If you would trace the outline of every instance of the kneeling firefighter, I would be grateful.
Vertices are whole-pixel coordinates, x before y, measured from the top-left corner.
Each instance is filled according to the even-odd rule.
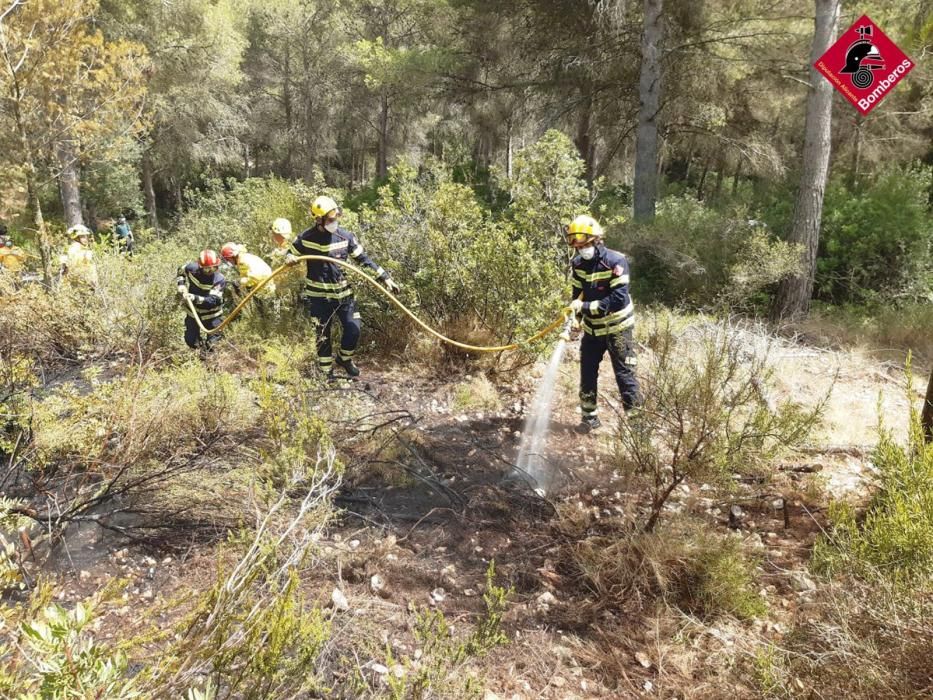
[[[577,252],[571,262],[574,299],[570,306],[574,313],[582,315],[583,334],[581,339],[580,390],[579,394],[582,416],[581,428],[587,432],[601,425],[597,412],[597,390],[599,366],[604,355],[608,351],[625,412],[641,405],[642,400],[635,372],[637,362],[633,338],[634,312],[629,290],[629,266],[625,255],[604,246],[602,226],[593,218],[586,215],[576,216],[566,230],[567,242]]]
[[[201,251],[197,262],[189,262],[179,269],[176,281],[178,293],[187,301],[191,301],[201,322],[206,329],[214,329],[222,323],[223,307],[223,296],[226,283],[224,276],[219,272],[220,258],[214,250],[206,249]],[[200,327],[185,302],[186,313],[184,338],[187,345],[194,349],[200,345],[207,351],[211,350],[214,342],[219,338],[219,334],[209,334],[202,340]]]
[[[335,362],[351,377],[359,376],[360,371],[352,359],[360,338],[360,315],[357,311],[352,289],[340,265],[320,260],[308,260],[306,278],[302,297],[306,313],[318,322],[317,354],[319,367],[332,378],[335,359],[332,354],[331,332],[334,318],[338,319],[343,329],[341,344]],[[378,278],[392,292],[398,292],[400,288],[385,270],[370,259],[357,239],[353,234],[338,225],[342,211],[332,197],[320,196],[313,200],[310,211],[316,222],[294,240],[286,256],[287,264],[296,264],[300,255],[316,255],[344,261],[349,259],[372,270]]]

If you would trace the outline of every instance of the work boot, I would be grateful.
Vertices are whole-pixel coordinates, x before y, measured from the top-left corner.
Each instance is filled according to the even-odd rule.
[[[335,358],[335,363],[344,369],[349,377],[356,377],[360,375],[360,371],[350,358],[344,360],[339,357]]]
[[[588,433],[600,427],[601,426],[601,422],[598,416],[594,414],[588,414],[590,415],[585,415],[581,418],[581,422],[579,428],[580,432]]]

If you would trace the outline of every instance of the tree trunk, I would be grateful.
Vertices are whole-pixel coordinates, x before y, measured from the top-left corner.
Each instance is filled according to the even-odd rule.
[[[710,162],[709,157],[704,158],[704,163],[697,189],[697,200],[704,200],[704,192],[705,184],[709,169]]]
[[[387,178],[388,144],[389,101],[387,95],[382,95],[379,116],[376,173],[377,178],[383,179]]]
[[[657,195],[658,128],[657,123],[660,102],[662,41],[663,37],[661,17],[663,0],[644,0],[644,27],[641,46],[642,54],[639,84],[639,107],[636,137],[636,155],[634,181],[634,216],[636,220],[650,220],[654,218]]]
[[[779,287],[772,312],[774,320],[801,316],[808,313],[814,285],[823,200],[829,165],[833,86],[812,66],[828,48],[835,36],[840,10],[841,0],[815,0],[815,29],[811,53],[810,85],[805,122],[805,136],[800,187],[797,196],[792,226],[787,240],[803,246],[802,274],[784,280]]]
[[[921,421],[925,442],[930,443],[933,439],[933,371],[931,371],[922,412],[921,417]]]
[[[60,172],[59,179],[60,194],[64,212],[65,226],[69,227],[84,223],[81,208],[79,178],[77,168],[77,159],[75,143],[69,139],[65,139],[57,144],[56,153]]]
[[[717,173],[714,187],[713,200],[715,201],[719,201],[721,196],[725,165],[725,159],[720,155],[717,165]]]
[[[862,115],[857,113],[855,117],[854,128],[854,138],[852,164],[849,179],[849,183],[850,189],[857,189],[858,183],[861,155],[861,143],[862,145],[861,132],[863,123],[863,119]]]
[[[593,104],[592,94],[587,94],[582,100],[578,121],[575,144],[585,163],[585,178],[588,186],[592,187],[595,169],[595,146],[593,142],[591,131]],[[583,88],[589,90],[591,86],[587,85]]]
[[[143,192],[148,221],[150,226],[158,236],[161,232],[158,217],[156,199],[154,188],[152,163],[150,154],[147,148],[143,154],[141,164],[141,169]]]
[[[507,142],[506,165],[506,171],[507,179],[511,182],[513,175],[513,139],[512,120],[510,119],[507,123]]]
[[[285,151],[281,167],[283,175],[288,178],[293,177],[292,168],[292,150],[291,143],[293,122],[292,85],[290,66],[290,47],[288,42],[285,42],[284,66],[283,75],[283,102],[285,121],[285,131],[286,135],[285,146]]]
[[[52,246],[45,223],[38,194],[38,174],[33,155],[33,148],[27,132],[21,106],[23,95],[15,72],[11,77],[11,101],[13,109],[13,113],[21,146],[27,187],[28,205],[31,210],[35,231],[40,252],[44,283],[50,287],[52,283]],[[4,42],[4,52],[6,47]]]
[[[737,195],[741,171],[743,162],[741,156],[737,163],[732,182],[731,191],[732,196],[734,197]]]

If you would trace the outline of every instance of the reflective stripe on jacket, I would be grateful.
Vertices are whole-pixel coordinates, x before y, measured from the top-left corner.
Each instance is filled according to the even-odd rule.
[[[370,268],[381,281],[389,277],[388,273],[370,259],[354,234],[340,227],[332,234],[318,225],[301,232],[288,250],[294,256],[311,255],[325,256],[345,261],[349,258],[359,265]],[[331,300],[342,300],[352,296],[353,292],[342,268],[337,264],[309,259],[306,263],[306,275],[305,286],[302,296],[306,298],[321,298]]]
[[[573,298],[578,298],[582,292],[584,304],[583,311],[583,331],[591,335],[598,336],[615,334],[634,325],[634,306],[629,293],[630,272],[628,263],[624,254],[607,248],[599,242],[596,246],[596,253],[591,260],[584,260],[579,254],[571,260],[573,294]]]
[[[218,271],[208,274],[203,273],[197,262],[190,262],[179,269],[176,284],[184,284],[188,292],[198,297],[193,303],[199,318],[203,321],[214,319],[222,315],[223,311],[222,303],[224,290],[226,283],[224,276]],[[192,316],[188,304],[184,303],[187,315]]]

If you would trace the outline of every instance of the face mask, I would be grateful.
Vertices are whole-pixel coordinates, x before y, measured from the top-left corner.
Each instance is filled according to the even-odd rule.
[[[595,246],[587,246],[578,250],[578,254],[580,255],[583,260],[591,260],[595,255],[596,250]]]
[[[336,232],[338,228],[338,222],[334,221],[324,225],[324,229],[330,233]]]

